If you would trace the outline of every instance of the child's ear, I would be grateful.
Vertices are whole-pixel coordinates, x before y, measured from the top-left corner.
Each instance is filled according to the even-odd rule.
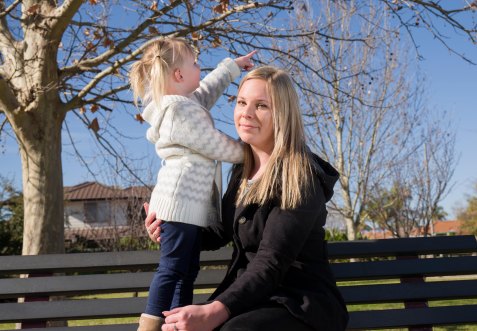
[[[183,77],[180,72],[180,69],[176,69],[174,72],[174,76],[175,80],[179,82],[183,80]]]

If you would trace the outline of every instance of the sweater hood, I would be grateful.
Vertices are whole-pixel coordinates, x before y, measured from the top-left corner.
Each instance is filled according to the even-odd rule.
[[[335,184],[339,178],[339,173],[327,162],[315,154],[311,154],[315,163],[315,169],[316,173],[324,192],[326,202],[328,202],[332,197],[334,193],[333,189]]]
[[[149,102],[141,114],[142,118],[148,123],[149,123],[151,127],[148,131],[147,135],[148,139],[154,143],[159,139],[159,137],[157,128],[159,128],[161,124],[168,107],[170,105],[176,102],[185,102],[183,101],[192,102],[189,98],[183,96],[177,95],[167,95],[162,97],[159,104],[153,101]]]

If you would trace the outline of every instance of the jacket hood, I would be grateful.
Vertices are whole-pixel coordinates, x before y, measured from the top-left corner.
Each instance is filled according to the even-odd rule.
[[[339,174],[336,169],[335,169],[329,163],[322,159],[316,154],[312,153],[312,155],[315,165],[315,169],[318,178],[323,189],[326,201],[327,202],[330,200],[334,193],[333,189],[335,184],[339,178]]]

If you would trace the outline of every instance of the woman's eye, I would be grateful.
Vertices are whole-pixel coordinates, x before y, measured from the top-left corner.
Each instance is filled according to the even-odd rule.
[[[257,109],[268,109],[268,106],[265,104],[257,104]]]
[[[243,101],[237,101],[237,104],[241,106],[244,106],[245,104],[245,102]]]

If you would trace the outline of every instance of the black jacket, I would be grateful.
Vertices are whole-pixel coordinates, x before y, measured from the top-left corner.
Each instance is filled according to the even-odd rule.
[[[236,316],[258,305],[272,302],[283,304],[292,314],[317,330],[345,330],[348,318],[346,307],[337,287],[329,266],[326,247],[324,226],[327,214],[325,203],[333,196],[333,187],[338,177],[336,170],[318,157],[314,156],[316,163],[316,177],[314,187],[300,206],[292,210],[282,210],[277,201],[271,201],[263,206],[253,205],[235,207],[235,201],[238,183],[231,182],[223,199],[223,224],[213,231],[205,231],[203,240],[204,248],[217,248],[232,240],[234,249],[232,259],[225,278],[210,299],[219,301],[226,305],[232,316]]]

